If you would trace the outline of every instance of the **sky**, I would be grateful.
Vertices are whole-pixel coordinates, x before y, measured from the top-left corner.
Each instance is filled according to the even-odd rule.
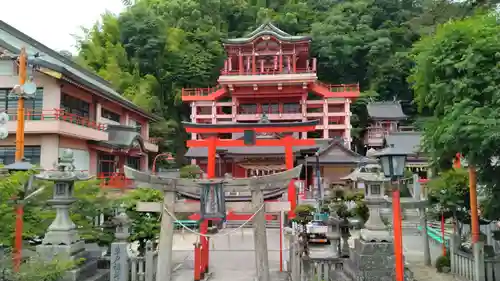
[[[0,19],[36,40],[57,51],[66,50],[76,54],[75,42],[74,35],[81,34],[80,26],[90,27],[94,23],[100,19],[100,15],[106,11],[114,13],[118,13],[124,9],[121,0],[0,0]],[[20,10],[22,6],[24,10]]]

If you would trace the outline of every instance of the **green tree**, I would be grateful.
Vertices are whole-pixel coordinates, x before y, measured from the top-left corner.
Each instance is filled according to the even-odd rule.
[[[498,176],[500,168],[495,161],[500,152],[498,148],[500,125],[500,111],[498,86],[500,82],[500,71],[496,63],[500,49],[500,27],[497,21],[498,14],[491,12],[486,14],[479,13],[463,20],[457,20],[438,26],[435,34],[427,36],[416,44],[412,52],[412,58],[415,65],[409,78],[415,92],[415,100],[421,110],[432,112],[433,116],[427,121],[424,130],[424,139],[423,148],[430,155],[433,166],[445,169],[450,166],[453,157],[458,151],[466,158],[468,163],[478,168],[478,178],[485,188],[487,198],[500,199],[499,191],[495,187],[500,182]],[[493,209],[491,205],[487,208],[490,214],[499,213]]]
[[[430,203],[438,208],[435,217],[439,220],[442,213],[445,217],[452,217],[454,221],[458,224],[458,232],[461,236],[463,223],[470,223],[470,218],[469,213],[470,209],[468,183],[468,172],[464,169],[451,169],[441,173],[435,178],[431,180],[427,183],[427,190]]]

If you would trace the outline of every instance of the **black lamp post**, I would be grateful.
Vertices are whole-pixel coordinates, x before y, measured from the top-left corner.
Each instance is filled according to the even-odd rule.
[[[322,204],[322,200],[321,181],[320,167],[319,156],[319,152],[317,152],[315,153],[316,161],[316,174],[318,190],[318,208],[317,212],[319,213],[321,210]]]
[[[380,160],[383,172],[386,177],[389,177],[393,180],[397,180],[397,186],[393,188],[392,195],[393,217],[394,248],[395,252],[396,270],[396,281],[404,281],[403,252],[401,213],[400,194],[400,184],[399,179],[403,176],[406,164],[406,152],[396,149],[392,143],[390,146],[375,154]]]

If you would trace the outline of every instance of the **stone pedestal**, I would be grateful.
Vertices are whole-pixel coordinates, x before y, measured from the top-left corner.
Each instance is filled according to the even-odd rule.
[[[393,281],[395,277],[395,260],[393,243],[389,242],[368,242],[358,238],[355,242],[355,248],[352,254],[352,264],[355,268],[352,269],[357,277],[361,281]]]

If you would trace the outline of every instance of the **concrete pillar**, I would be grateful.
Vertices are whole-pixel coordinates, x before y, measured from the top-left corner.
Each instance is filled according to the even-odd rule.
[[[425,208],[421,206],[420,211],[420,226],[422,229],[422,236],[424,248],[424,264],[427,266],[432,266],[432,263],[430,251],[429,238],[427,231],[427,222]]]
[[[173,264],[172,257],[172,253],[174,230],[173,224],[174,222],[172,218],[167,211],[164,209],[162,210],[161,225],[160,235],[159,242],[159,249],[161,249],[158,254],[156,281],[169,281],[172,279],[171,276]],[[170,213],[174,214],[175,193],[176,192],[171,191],[165,191],[163,205]],[[175,190],[175,183],[173,186]]]
[[[474,267],[474,281],[485,281],[485,271],[484,250],[484,242],[480,241],[473,244]]]
[[[266,229],[265,208],[261,206],[264,204],[264,196],[263,192],[260,188],[260,186],[252,186],[252,203],[253,207],[257,212],[253,219],[254,237],[255,257],[257,276],[257,281],[270,281],[269,265],[267,245]]]

